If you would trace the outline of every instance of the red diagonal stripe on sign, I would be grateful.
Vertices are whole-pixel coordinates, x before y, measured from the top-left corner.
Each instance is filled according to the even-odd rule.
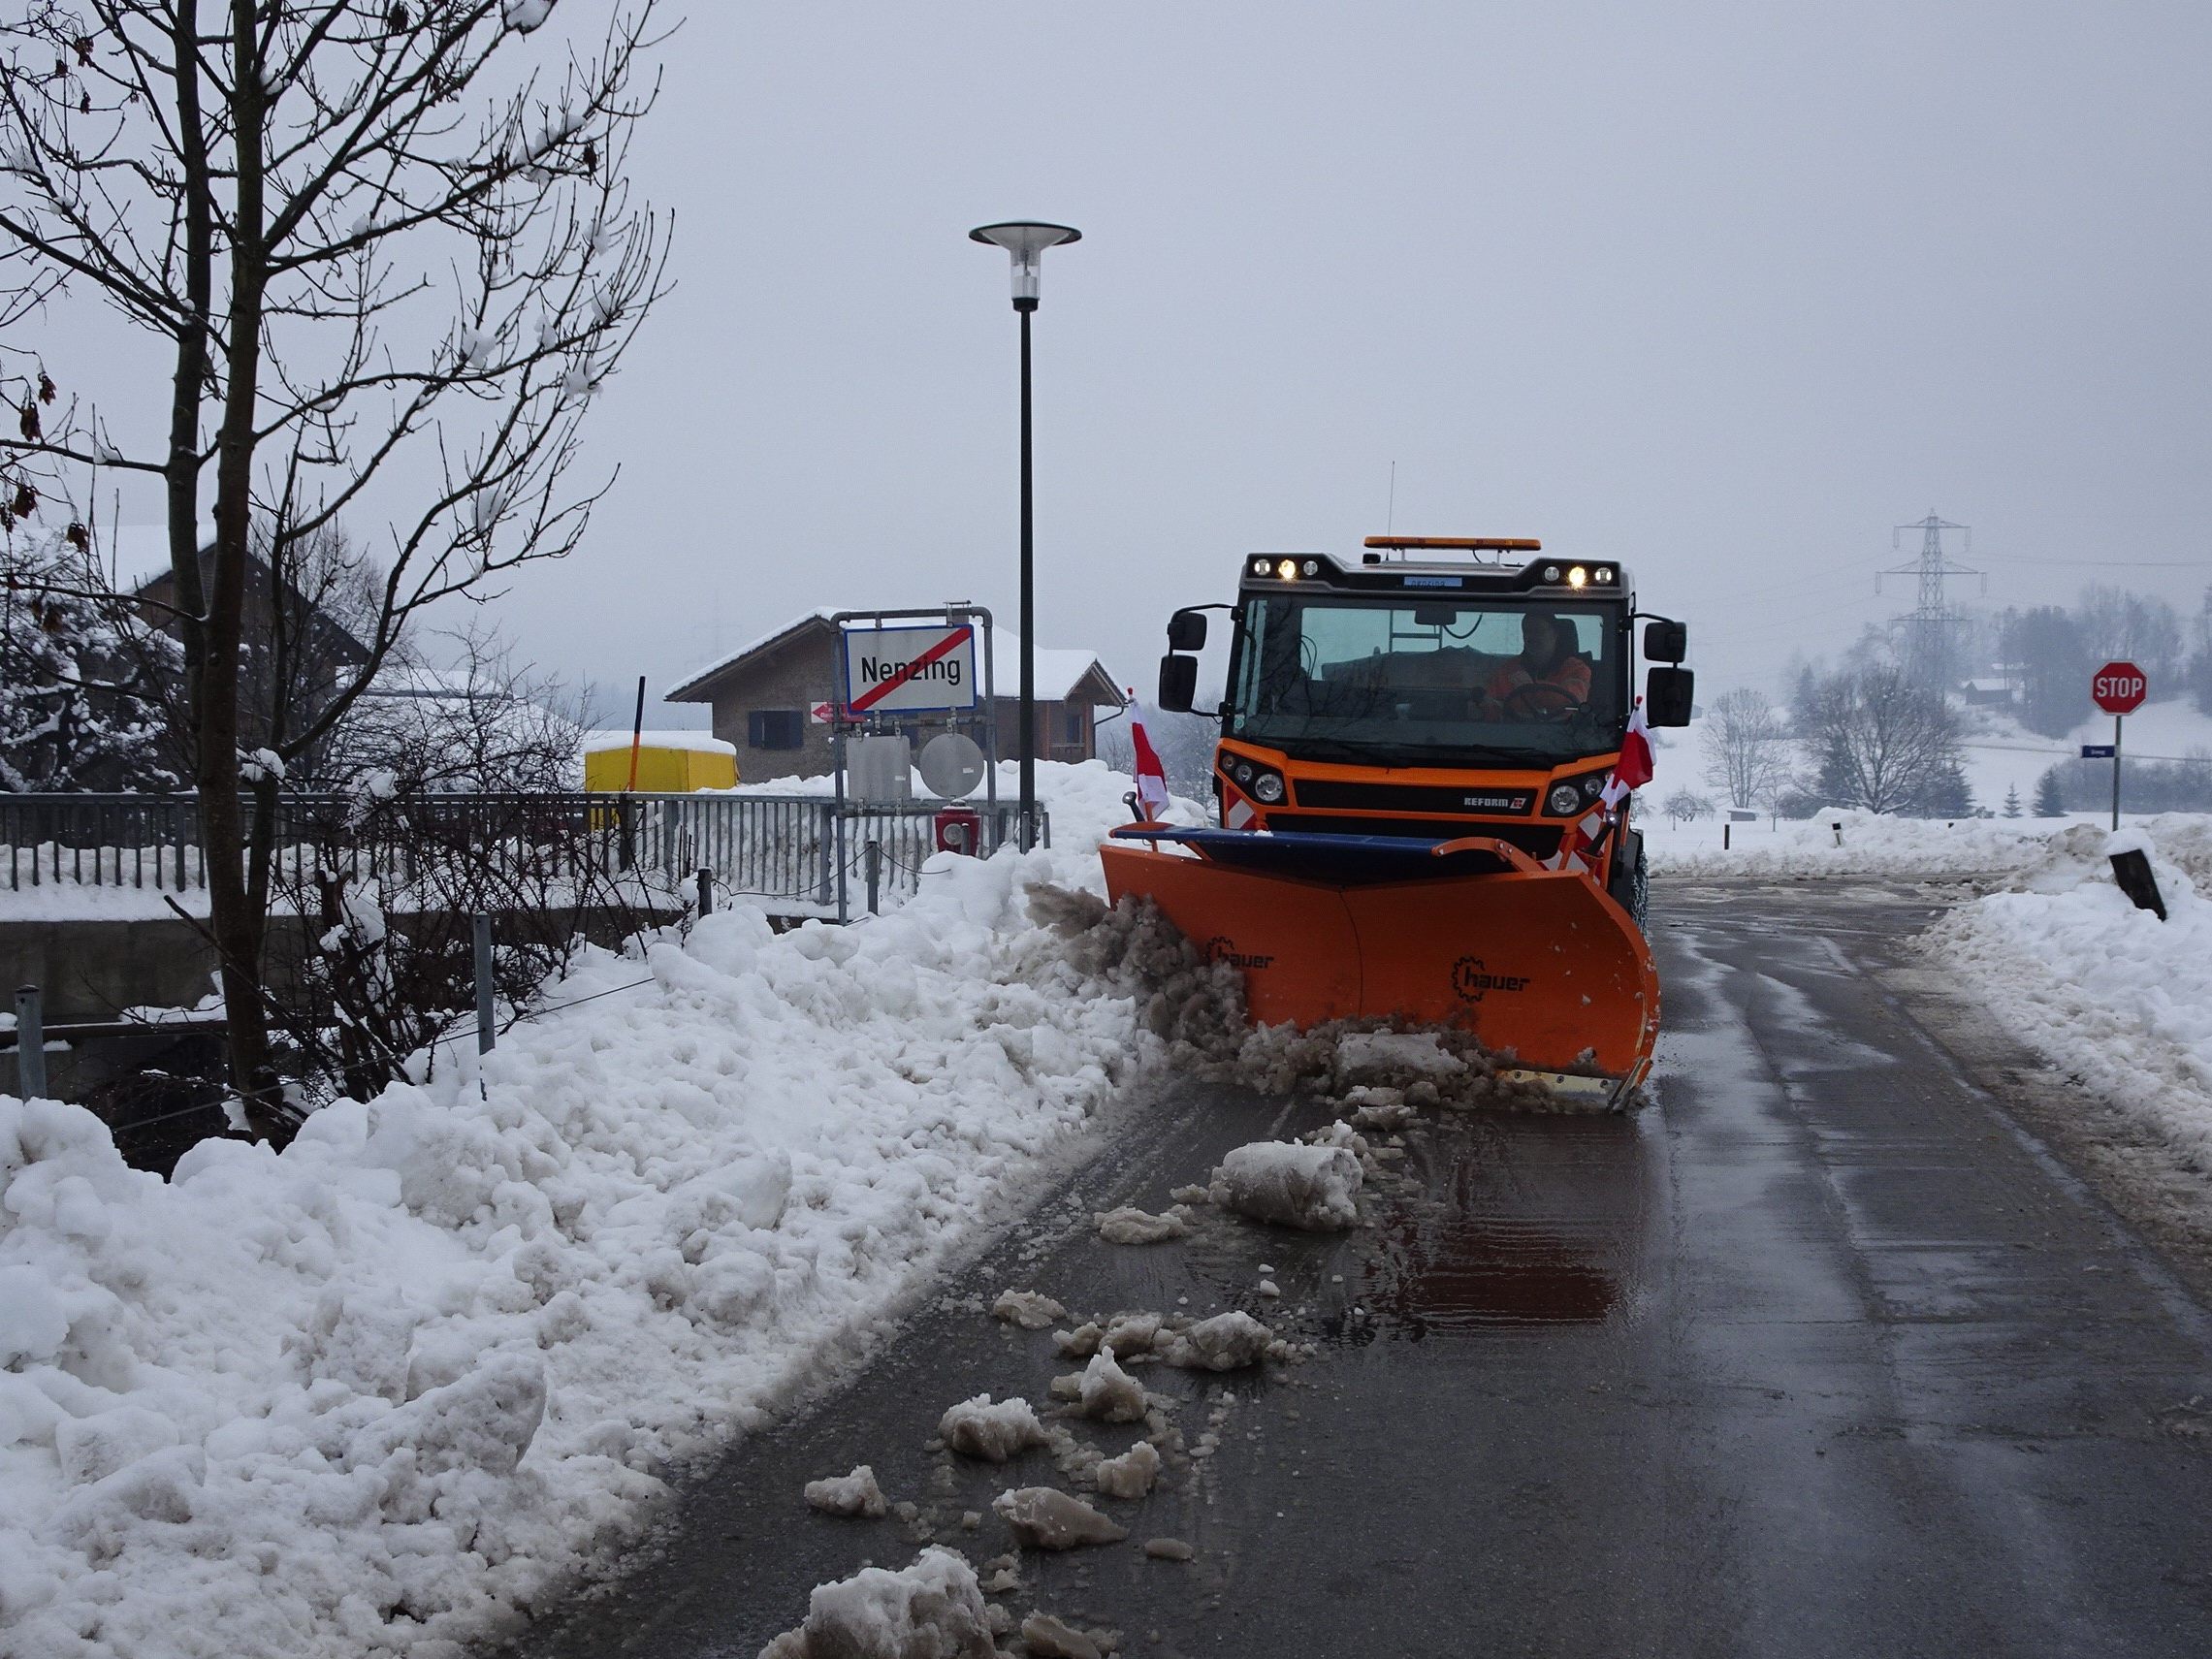
[[[882,682],[849,705],[849,713],[861,713],[913,678],[918,671],[946,654],[973,637],[973,627],[963,625],[906,664],[900,671]]]

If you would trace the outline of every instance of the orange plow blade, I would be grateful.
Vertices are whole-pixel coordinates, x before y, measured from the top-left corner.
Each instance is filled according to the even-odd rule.
[[[1253,1021],[1304,1027],[1338,1018],[1392,1019],[1466,1028],[1493,1054],[1511,1054],[1524,1068],[1608,1081],[1617,1100],[1639,1082],[1649,1068],[1658,1023],[1658,986],[1649,945],[1627,914],[1584,874],[1541,868],[1517,849],[1488,839],[1396,847],[1357,868],[1385,879],[1347,879],[1290,837],[1225,838],[1234,832],[1203,831],[1158,837],[1198,844],[1198,855],[1110,840],[1101,849],[1110,897],[1147,897],[1208,956],[1241,970]],[[1345,838],[1328,838],[1345,867]]]

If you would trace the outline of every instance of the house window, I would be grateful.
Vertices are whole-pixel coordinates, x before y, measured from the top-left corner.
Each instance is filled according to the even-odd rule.
[[[1063,746],[1079,746],[1084,740],[1085,709],[1070,702],[1054,706],[1052,720],[1055,728],[1054,741]]]
[[[803,713],[795,710],[758,710],[749,713],[749,747],[757,750],[796,750],[803,747]]]

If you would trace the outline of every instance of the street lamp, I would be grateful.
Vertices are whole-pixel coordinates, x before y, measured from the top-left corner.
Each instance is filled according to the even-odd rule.
[[[1030,316],[1039,306],[1039,278],[1042,252],[1049,247],[1078,240],[1081,234],[1074,228],[1046,223],[1015,222],[980,226],[970,233],[972,240],[1005,247],[1011,259],[1012,303],[1020,321],[1019,540],[1020,686],[1019,808],[1017,844],[1024,852],[1036,845],[1037,814],[1035,784],[1033,507]]]

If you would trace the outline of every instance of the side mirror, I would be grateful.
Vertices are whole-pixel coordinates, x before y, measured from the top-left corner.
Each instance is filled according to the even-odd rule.
[[[1648,672],[1645,707],[1647,723],[1653,727],[1682,727],[1689,724],[1693,710],[1694,672],[1681,667],[1653,667]],[[1679,630],[1680,624],[1666,624]]]
[[[1167,629],[1169,648],[1175,652],[1197,652],[1203,648],[1207,635],[1207,619],[1202,612],[1191,610],[1179,610],[1171,615]]]
[[[1191,713],[1195,696],[1199,662],[1195,656],[1170,653],[1161,659],[1157,702],[1164,712]]]
[[[1687,655],[1686,625],[1678,622],[1654,621],[1647,623],[1644,635],[1644,654],[1648,660],[1680,664]]]

